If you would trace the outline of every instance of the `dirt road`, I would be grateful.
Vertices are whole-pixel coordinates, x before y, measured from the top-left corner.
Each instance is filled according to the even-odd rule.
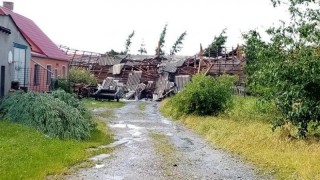
[[[94,167],[86,169],[81,169],[72,175],[67,177],[67,179],[99,179],[122,180],[130,180],[137,179],[141,180],[174,179],[262,179],[272,179],[268,177],[257,175],[252,166],[248,165],[238,158],[208,145],[202,138],[175,122],[170,121],[162,116],[158,110],[158,103],[152,102],[129,102],[122,108],[116,110],[115,117],[108,121],[109,126],[114,132],[117,141],[108,146],[117,147],[115,151],[111,154],[104,154],[91,158],[97,163]],[[146,103],[145,107],[140,103]]]

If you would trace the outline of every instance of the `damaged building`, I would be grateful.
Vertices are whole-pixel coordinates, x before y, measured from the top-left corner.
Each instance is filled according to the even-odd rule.
[[[175,55],[171,56],[167,55],[163,56],[137,55],[119,55],[111,56],[103,54],[73,50],[65,47],[61,47],[71,59],[70,64],[71,67],[82,67],[91,71],[95,76],[103,89],[111,89],[117,87],[121,87],[122,90],[121,97],[127,99],[134,99],[149,98],[155,100],[161,99],[171,94],[181,91],[190,80],[193,75],[200,72],[212,76],[218,76],[224,74],[235,75],[239,76],[239,84],[243,83],[245,76],[244,77],[243,67],[245,62],[244,57],[239,47],[234,49],[226,50],[224,55],[214,58],[201,56],[200,53],[194,56],[179,56]]]

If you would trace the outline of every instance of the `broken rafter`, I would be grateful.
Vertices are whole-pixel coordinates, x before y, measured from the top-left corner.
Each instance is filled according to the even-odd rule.
[[[203,56],[202,58],[203,54],[203,51],[201,43],[200,45],[200,54],[199,52],[200,59],[198,69],[198,73],[200,73],[200,69],[202,64],[203,58],[202,60]]]

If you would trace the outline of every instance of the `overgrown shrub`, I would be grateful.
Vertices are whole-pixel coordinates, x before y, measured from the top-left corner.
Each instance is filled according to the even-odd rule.
[[[231,105],[232,100],[231,98],[232,94],[231,87],[236,80],[236,78],[232,76],[223,75],[223,76],[215,78],[201,74],[193,76],[191,82],[187,84],[183,91],[171,99],[171,102],[178,112],[182,114],[210,115],[216,115],[221,112],[222,112]]]
[[[71,84],[72,83],[67,80],[69,79],[63,78],[58,78],[57,80],[56,78],[54,85],[54,89],[57,90],[61,89],[68,93],[71,93],[72,91]]]
[[[75,108],[80,112],[83,117],[87,119],[91,119],[92,118],[91,114],[82,102],[77,99],[74,95],[67,93],[63,90],[60,89],[60,90],[53,91],[51,94],[54,98],[57,98],[66,103],[66,104]]]
[[[25,124],[38,130],[49,136],[64,139],[69,139],[84,140],[89,138],[92,127],[91,119],[87,118],[87,113],[80,104],[79,104],[66,93],[61,91],[53,93],[54,95],[49,94],[29,92],[29,93],[16,92],[11,94],[2,100],[0,107],[1,114],[4,118],[17,123]]]
[[[96,85],[97,83],[97,81],[94,75],[90,73],[90,71],[80,67],[74,67],[70,69],[69,74],[69,81],[72,83],[82,83],[90,85]]]

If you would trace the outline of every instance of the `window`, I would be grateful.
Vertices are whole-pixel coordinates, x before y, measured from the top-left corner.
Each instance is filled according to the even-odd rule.
[[[63,78],[66,78],[67,74],[66,76],[66,67],[64,66],[62,66],[62,74]]]
[[[51,84],[52,74],[52,70],[51,65],[47,65],[47,85],[50,85]]]
[[[58,71],[59,70],[55,69],[54,74],[54,78],[57,79],[58,77]]]
[[[24,86],[28,83],[26,82],[28,78],[26,76],[26,49],[22,49],[22,45],[16,44],[15,43],[13,55],[14,69],[14,81],[19,81],[20,85],[20,86]]]
[[[39,64],[35,64],[34,69],[34,85],[40,85],[40,65]]]

